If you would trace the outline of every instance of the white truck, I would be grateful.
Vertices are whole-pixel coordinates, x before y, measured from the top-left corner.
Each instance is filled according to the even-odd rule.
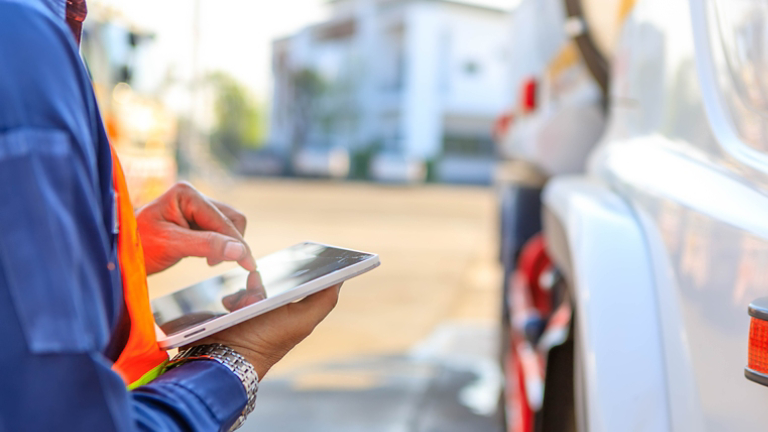
[[[767,383],[768,334],[760,320],[768,316],[758,301],[751,311],[754,321],[750,332],[749,304],[768,292],[768,3],[764,0],[693,0],[581,1],[565,0],[562,24],[579,45],[581,58],[598,83],[605,78],[605,126],[590,151],[584,170],[574,173],[545,172],[542,197],[543,235],[527,244],[506,245],[515,264],[509,266],[506,331],[507,417],[508,431],[759,431],[768,426],[768,389],[759,383]],[[606,76],[600,77],[600,62],[602,58]]]

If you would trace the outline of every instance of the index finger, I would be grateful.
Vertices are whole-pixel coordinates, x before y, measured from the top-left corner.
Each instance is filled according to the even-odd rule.
[[[244,236],[247,223],[247,219],[244,214],[232,207],[226,204],[213,199],[207,198],[224,216],[228,218],[239,232]]]
[[[249,247],[239,230],[235,226],[232,221],[228,218],[212,203],[208,199],[193,188],[189,188],[180,194],[180,208],[184,218],[191,222],[202,230],[209,231],[213,231],[236,239],[244,245],[247,252],[245,257],[241,258],[238,262],[242,267],[250,271],[256,270],[256,264]]]

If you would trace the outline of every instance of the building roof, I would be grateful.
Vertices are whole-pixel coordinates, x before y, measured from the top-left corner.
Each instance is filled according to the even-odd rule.
[[[511,11],[503,8],[473,3],[464,0],[375,0],[393,6],[400,4],[423,2],[430,2],[441,3],[449,5],[453,5],[500,14],[506,14]],[[306,26],[297,32],[279,37],[273,39],[272,44],[279,44],[293,39],[299,32],[306,31],[315,31],[319,29],[330,27],[335,25],[344,24],[349,21],[349,17],[345,16],[341,17],[336,16],[332,16],[324,21],[313,23]],[[343,1],[358,1],[356,0],[326,0],[327,4],[339,3]]]
[[[511,9],[507,9],[499,7],[489,5],[485,5],[459,0],[431,0],[436,1],[468,7],[478,9],[494,12],[503,13],[509,13]]]
[[[379,2],[400,3],[406,3],[420,1],[430,1],[450,4],[494,12],[503,13],[508,13],[511,9],[507,9],[489,5],[480,4],[465,0],[378,0]],[[338,3],[344,1],[355,1],[353,0],[327,0],[328,4]]]

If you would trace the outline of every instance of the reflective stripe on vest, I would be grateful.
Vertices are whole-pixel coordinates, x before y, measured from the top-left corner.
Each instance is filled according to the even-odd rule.
[[[120,374],[130,389],[147,383],[160,374],[163,366],[168,359],[167,353],[158,347],[153,316],[150,306],[143,253],[134,213],[122,168],[114,149],[111,149],[113,166],[113,187],[114,187],[119,230],[118,239],[118,259],[120,266],[125,303],[130,317],[130,333],[125,347],[113,366],[113,370]]]

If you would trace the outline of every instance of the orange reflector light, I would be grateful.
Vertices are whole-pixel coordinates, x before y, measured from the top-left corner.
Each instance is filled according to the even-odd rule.
[[[749,314],[752,318],[751,319],[749,334],[748,363],[745,373],[746,378],[758,383],[768,386],[768,298],[760,298],[749,305]]]
[[[768,322],[754,318],[751,319],[749,338],[749,351],[748,368],[759,373],[768,374]]]

